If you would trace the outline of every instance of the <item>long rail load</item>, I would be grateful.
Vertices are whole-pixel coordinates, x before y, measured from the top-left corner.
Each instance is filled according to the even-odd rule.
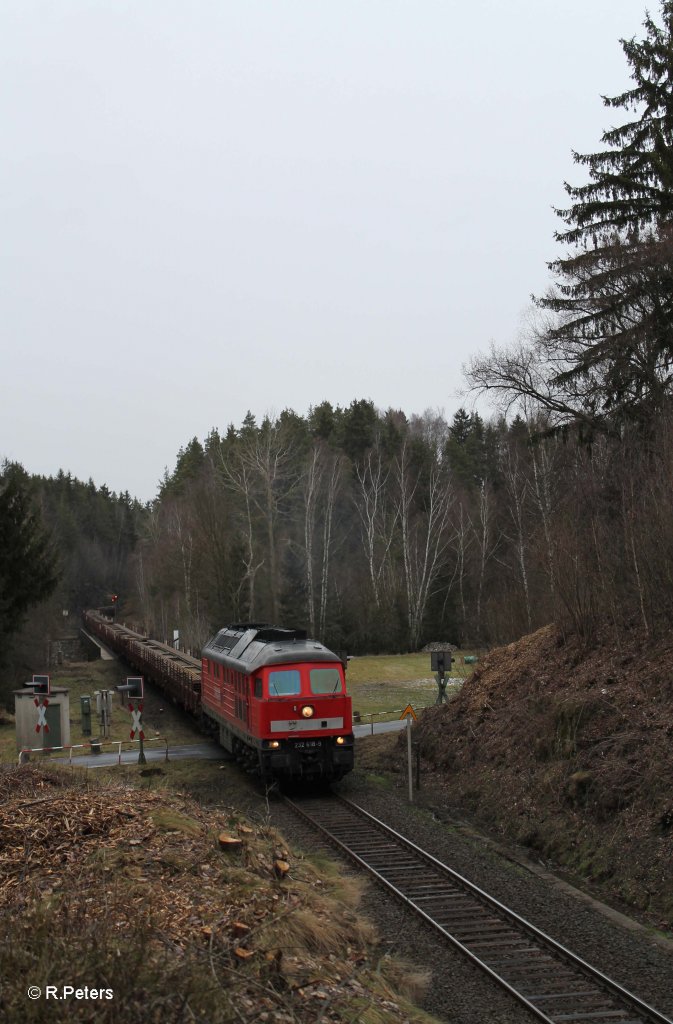
[[[173,702],[193,714],[199,714],[201,707],[201,682],[200,661],[167,645],[112,621],[95,611],[89,610],[82,615],[86,629],[95,635],[103,644],[162,689]]]

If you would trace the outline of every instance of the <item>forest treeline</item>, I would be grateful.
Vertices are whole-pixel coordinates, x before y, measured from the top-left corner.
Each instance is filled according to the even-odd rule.
[[[400,411],[378,412],[371,401],[358,400],[344,410],[324,402],[303,417],[288,409],[257,424],[251,412],[239,428],[230,427],[223,437],[214,429],[202,444],[196,437],[180,452],[174,473],[165,476],[157,502],[151,507],[136,558],[136,584],[143,620],[164,636],[178,623],[186,642],[197,647],[216,624],[239,619],[298,623],[330,644],[356,652],[410,650],[431,639],[471,642],[517,635],[550,607],[537,580],[539,507],[533,487],[533,461],[523,420],[493,425],[460,409],[449,424],[438,414],[407,417]]]
[[[645,433],[641,426],[624,427],[619,437],[600,434],[579,444],[574,431],[550,431],[542,419],[485,420],[460,408],[449,422],[436,413],[407,417],[402,411],[378,411],[370,400],[358,400],[344,410],[324,402],[302,417],[289,410],[257,423],[250,413],[239,427],[191,441],[179,452],[175,469],[164,476],[157,499],[147,506],[61,473],[54,478],[19,476],[50,538],[49,581],[51,596],[33,615],[31,627],[57,634],[66,609],[74,619],[83,607],[107,605],[114,591],[123,614],[163,639],[179,628],[183,645],[195,648],[225,622],[253,619],[299,625],[335,647],[356,653],[415,649],[431,639],[478,645],[507,642],[554,619],[587,637],[608,620],[618,630],[636,621],[652,632],[673,620],[673,415],[660,412]]]
[[[6,462],[0,466],[0,695],[7,699],[13,687],[48,669],[48,640],[78,628],[81,608],[108,604],[112,587],[131,589],[133,556],[143,521],[144,507],[127,493],[119,495],[90,481],[84,483],[61,471],[54,477],[31,476],[19,464]]]
[[[379,412],[364,399],[341,411],[324,402],[303,418],[288,410],[257,425],[252,415],[222,436],[214,429],[202,444],[195,438],[180,452],[174,473],[165,476],[158,501],[149,510],[135,559],[135,584],[143,620],[157,634],[166,636],[178,624],[184,641],[196,647],[216,625],[233,620],[259,619],[300,624],[332,645],[358,652],[410,650],[432,639],[481,645],[508,641],[554,619],[587,635],[606,618],[618,628],[636,618],[650,630],[673,614],[673,596],[668,585],[673,569],[673,467],[669,420],[663,415],[645,447],[641,429],[624,430],[618,439],[601,434],[581,445],[573,433],[548,432],[542,420],[485,421],[460,409],[448,424],[439,414],[407,417],[400,411]]]

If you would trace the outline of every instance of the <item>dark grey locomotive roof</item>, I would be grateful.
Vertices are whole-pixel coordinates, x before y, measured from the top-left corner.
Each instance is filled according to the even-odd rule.
[[[236,623],[227,626],[210,639],[202,649],[202,656],[214,662],[226,665],[240,672],[250,673],[264,666],[306,661],[339,663],[342,659],[319,642],[307,638],[306,631],[287,629],[263,623]]]

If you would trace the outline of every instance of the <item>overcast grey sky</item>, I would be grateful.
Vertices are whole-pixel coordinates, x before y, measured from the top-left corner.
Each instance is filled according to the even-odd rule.
[[[62,469],[148,500],[182,444],[243,418],[292,407],[301,414],[323,399],[346,406],[354,397],[420,414],[428,405],[455,412],[463,362],[491,342],[513,340],[531,294],[548,285],[547,261],[555,256],[553,205],[564,205],[563,179],[581,183],[586,173],[572,164],[570,150],[591,151],[616,114],[604,108],[599,95],[619,93],[630,81],[618,37],[640,36],[646,5],[640,0],[356,0],[0,0],[0,217],[0,455],[21,461],[28,471],[50,475]]]

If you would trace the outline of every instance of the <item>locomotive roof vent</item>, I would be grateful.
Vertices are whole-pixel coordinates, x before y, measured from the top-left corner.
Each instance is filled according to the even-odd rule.
[[[304,642],[307,638],[306,630],[300,629],[290,629],[272,626],[266,626],[259,629],[257,633],[257,639],[268,643],[286,641],[295,641],[300,640]]]

